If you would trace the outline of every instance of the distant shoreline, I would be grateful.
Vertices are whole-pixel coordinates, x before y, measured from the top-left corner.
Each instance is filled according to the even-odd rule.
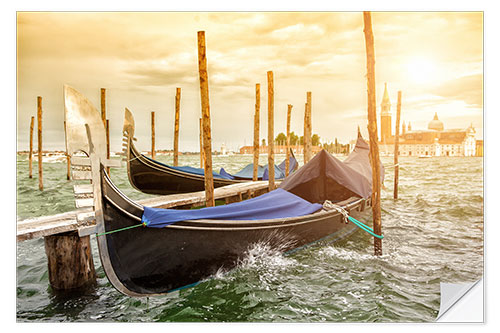
[[[67,152],[59,150],[49,151],[42,150],[42,156],[65,156]],[[171,150],[156,150],[156,155],[173,155],[173,151]],[[201,153],[199,152],[179,152],[179,155],[198,155]],[[29,151],[23,150],[15,152],[19,155],[29,155]],[[122,153],[120,152],[111,152],[111,154],[116,156]],[[246,154],[241,154],[238,152],[229,152],[231,154],[244,155]],[[214,152],[211,154],[216,155],[223,155],[219,152]],[[38,153],[37,151],[33,151],[33,155],[37,155]],[[144,154],[146,152],[140,152]],[[149,154],[149,152],[146,153]]]

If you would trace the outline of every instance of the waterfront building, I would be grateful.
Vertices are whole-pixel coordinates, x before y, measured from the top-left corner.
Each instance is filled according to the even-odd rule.
[[[423,130],[412,130],[410,121],[407,128],[404,120],[400,133],[399,144],[399,155],[404,156],[480,156],[476,154],[477,141],[475,137],[476,132],[472,124],[469,127],[460,129],[445,129],[444,123],[439,119],[436,111],[433,118],[428,124],[427,129]],[[391,155],[394,151],[394,141],[395,137],[391,131],[391,106],[386,83],[381,106],[381,133],[379,145],[381,155]],[[480,153],[482,154],[482,143]]]

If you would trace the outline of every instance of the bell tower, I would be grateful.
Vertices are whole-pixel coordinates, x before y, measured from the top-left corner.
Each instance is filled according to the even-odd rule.
[[[381,105],[381,137],[380,141],[383,143],[387,142],[391,140],[392,134],[391,123],[392,125],[391,116],[391,110],[390,112],[391,105],[387,88],[387,83],[385,83],[384,93]]]

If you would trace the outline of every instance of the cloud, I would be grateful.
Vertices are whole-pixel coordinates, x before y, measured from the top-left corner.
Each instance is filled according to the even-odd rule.
[[[474,75],[463,76],[453,80],[449,81],[435,88],[435,94],[449,100],[461,100],[472,107],[479,108],[483,107],[483,74],[476,74]]]
[[[130,83],[142,86],[164,86],[188,84],[195,83],[196,75],[190,75],[189,71],[187,72],[180,68],[161,68],[154,66],[144,65],[142,66],[135,66],[135,68],[129,69],[125,73],[129,78]]]
[[[416,55],[428,55],[444,62],[451,62],[482,61],[482,42],[483,18],[481,12],[390,12],[386,13],[373,13],[376,56],[405,55],[409,54]]]
[[[297,132],[301,127],[306,91],[313,91],[314,132],[325,138],[336,136],[350,138],[358,126],[366,127],[366,61],[362,12],[203,12],[47,13],[18,13],[18,110],[22,124],[32,110],[30,103],[41,93],[48,102],[61,103],[60,83],[70,83],[84,91],[97,94],[99,87],[108,87],[110,104],[115,103],[120,114],[115,116],[117,123],[122,119],[123,105],[132,106],[137,110],[163,107],[166,92],[173,93],[173,87],[181,87],[186,108],[197,118],[199,103],[197,44],[197,31],[206,31],[208,69],[212,109],[218,117],[232,119],[242,115],[250,120],[254,105],[256,83],[261,83],[261,109],[265,110],[267,101],[267,71],[273,70],[275,79],[276,123],[283,125],[287,103],[293,104],[292,127]],[[451,106],[458,112],[477,112],[471,109],[482,107],[482,37],[483,21],[481,13],[397,12],[376,12],[371,15],[375,37],[377,97],[380,101],[384,81],[389,82],[391,97],[402,89],[408,119],[427,118],[427,114],[440,105]],[[408,78],[406,67],[409,57],[425,56],[441,71],[430,84],[417,85]],[[234,125],[218,132],[227,134],[227,142],[241,142],[251,126],[235,120]],[[55,104],[50,109],[61,117],[61,108]],[[111,118],[114,109],[110,107]]]
[[[176,38],[175,31],[166,29],[169,25],[164,19],[160,20],[161,15],[151,15],[152,13],[52,13],[18,13],[18,43],[20,56],[42,58],[46,57],[97,58],[134,59],[153,59],[178,52],[181,45],[185,43],[181,38]],[[150,26],[150,30],[145,27]]]

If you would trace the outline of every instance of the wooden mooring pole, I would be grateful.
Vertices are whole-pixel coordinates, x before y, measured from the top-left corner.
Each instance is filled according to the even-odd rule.
[[[29,178],[32,178],[32,168],[33,150],[33,138],[34,120],[34,116],[31,117],[30,130],[30,134],[29,153]]]
[[[286,157],[285,166],[285,176],[288,176],[290,171],[290,129],[291,115],[292,105],[288,103],[287,115],[286,136]]]
[[[107,142],[106,149],[106,156],[109,161],[110,157],[110,142],[109,123],[109,119],[106,119],[105,123],[105,127],[106,141]],[[109,175],[110,173],[110,167],[106,167],[106,170]]]
[[[253,181],[258,181],[258,175],[259,153],[259,142],[260,136],[259,132],[260,128],[260,85],[258,82],[256,85],[256,100],[255,104],[254,125],[254,130],[253,153]]]
[[[181,88],[176,88],[175,105],[175,115],[174,136],[174,158],[173,162],[174,166],[178,166],[179,144],[179,133],[180,111],[180,104],[181,92]]]
[[[71,159],[70,155],[66,152],[66,156],[67,172],[67,180],[70,180],[71,178]]]
[[[155,150],[155,113],[153,110],[151,113],[151,158],[154,159],[156,155]]]
[[[107,158],[108,160],[110,157],[110,149],[109,128],[109,121],[106,117],[106,89],[101,87],[100,92],[101,113],[101,119],[102,119],[105,130],[106,136]],[[106,166],[106,170],[109,175],[110,172],[110,168]]]
[[[394,175],[394,199],[398,199],[398,193],[399,171],[399,164],[398,160],[399,150],[399,134],[400,124],[401,106],[402,92],[398,91],[397,113],[396,120],[395,142],[394,149],[394,164],[395,168]]]
[[[211,207],[215,206],[214,195],[213,175],[212,170],[211,132],[209,97],[208,78],[206,52],[205,31],[198,31],[198,54],[199,74],[200,84],[201,106],[202,115],[203,135],[204,166],[205,182],[205,190],[206,206]]]
[[[57,291],[69,291],[87,288],[96,284],[96,275],[92,257],[90,241],[90,236],[80,237],[77,231],[54,235],[44,237],[46,255],[48,260],[48,265],[49,281],[52,288]]]
[[[273,74],[272,70],[267,72],[268,90],[268,160],[269,182],[269,191],[275,190],[275,181],[274,158],[274,85]]]
[[[305,141],[306,141],[307,129],[307,111],[308,107],[307,106],[307,102],[305,103],[304,114],[304,122],[303,126],[304,126],[302,147],[303,151],[303,160],[305,165],[307,162],[307,155],[308,157],[307,151],[307,147]]]
[[[375,83],[375,65],[374,42],[370,12],[363,12],[364,24],[364,30],[366,51],[367,63],[367,84],[368,106],[368,127],[370,146],[370,161],[372,169],[372,206],[373,228],[375,234],[382,235],[381,224],[380,189],[381,184],[380,179],[380,164],[378,144],[376,106]],[[382,255],[382,240],[374,236],[374,254],[378,256]]]
[[[105,88],[101,88],[100,91],[101,113],[101,118],[103,122],[104,126],[106,122],[106,90]]]
[[[203,133],[202,118],[199,118],[199,133],[200,151],[200,168],[203,168],[204,166],[204,161],[203,142]]]
[[[304,163],[306,163],[311,159],[312,155],[312,143],[311,141],[312,137],[311,116],[311,105],[312,101],[311,92],[307,92],[306,115],[305,119],[306,121],[305,125],[304,142],[305,148]]]
[[[38,162],[39,184],[39,190],[43,190],[43,169],[42,164],[43,160],[42,137],[42,97],[38,95],[37,100],[37,110],[38,136]]]

